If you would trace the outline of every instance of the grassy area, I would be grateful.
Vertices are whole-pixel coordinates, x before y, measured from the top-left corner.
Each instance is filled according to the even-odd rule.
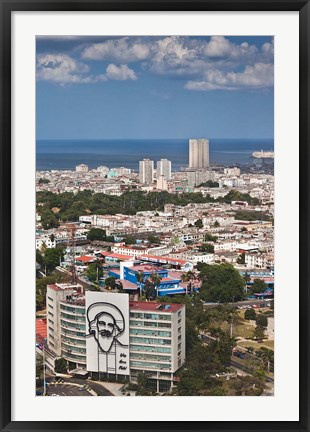
[[[252,347],[257,350],[262,347],[265,347],[274,350],[274,340],[267,340],[260,343],[253,341],[246,341],[238,342],[237,345],[244,348],[247,347]]]
[[[234,318],[233,327],[233,336],[236,337],[248,338],[252,336],[255,327],[253,323],[247,320],[245,320],[240,316],[235,319]],[[230,324],[226,323],[222,323],[221,328],[225,331],[229,332],[230,330]]]

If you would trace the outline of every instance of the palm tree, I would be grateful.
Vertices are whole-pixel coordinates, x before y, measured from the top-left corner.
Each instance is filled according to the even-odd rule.
[[[159,285],[162,278],[156,273],[152,273],[150,276],[150,278],[154,287],[155,291],[156,289],[156,295],[157,293],[157,288],[155,288]]]
[[[245,288],[246,294],[248,290],[247,289],[247,285],[249,281],[250,283],[251,279],[250,275],[246,272],[244,276],[243,277],[243,278],[245,282]]]
[[[261,358],[263,362],[265,367],[266,367],[268,372],[270,372],[270,363],[274,361],[274,352],[271,350],[265,347],[261,347],[259,351],[257,351],[257,355]]]
[[[188,290],[189,290],[191,294],[192,288],[192,282],[196,280],[197,279],[195,273],[192,271],[188,271],[187,273],[183,273],[181,276],[182,282],[187,282],[186,292],[186,296],[188,294]]]
[[[136,276],[137,282],[138,282],[139,290],[139,294],[141,298],[142,296],[142,285],[144,281],[145,276],[143,272],[141,271],[139,271]]]

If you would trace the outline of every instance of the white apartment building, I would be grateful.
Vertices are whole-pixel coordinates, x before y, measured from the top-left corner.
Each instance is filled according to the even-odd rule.
[[[209,166],[209,140],[207,139],[190,139],[189,142],[189,167],[192,168],[205,168]]]
[[[194,253],[188,252],[190,253],[179,254],[180,258],[185,259],[185,260],[190,262],[196,264],[199,262],[201,263],[212,264],[214,263],[214,254],[210,253],[198,253],[192,252]]]
[[[236,177],[240,176],[240,169],[236,167],[232,167],[234,168],[224,168],[224,174],[228,176],[238,176]]]
[[[160,175],[159,177],[157,176],[156,186],[157,190],[163,190],[167,191],[168,189],[168,184],[166,179],[164,175]]]
[[[76,167],[76,172],[81,173],[88,173],[89,170],[88,165],[82,164],[78,165]]]
[[[152,184],[154,179],[154,162],[149,159],[144,159],[141,161],[139,161],[139,179],[140,183],[145,184]]]
[[[174,373],[185,363],[185,306],[180,304],[161,304],[150,302],[129,302],[130,314],[130,363],[131,377],[134,381],[140,371],[144,371],[153,382],[157,392],[161,392],[169,390],[173,383]]]
[[[187,173],[188,188],[192,189],[196,186],[197,186],[210,180],[213,181],[215,180],[215,173],[212,171],[204,169],[196,170],[191,169],[193,170],[187,170],[186,175]]]
[[[101,377],[105,377],[105,372],[115,365],[127,365],[113,369],[119,373],[129,376],[130,380],[136,381],[139,372],[144,372],[147,376],[150,384],[156,392],[165,392],[170,390],[173,385],[175,372],[184,364],[186,355],[185,326],[185,305],[149,302],[130,302],[128,294],[104,293],[97,293],[87,292],[85,297],[80,291],[80,285],[53,284],[47,287],[48,339],[48,349],[55,355],[49,357],[54,359],[61,356],[70,362],[69,367],[73,369],[77,368],[90,372]],[[118,326],[114,328],[115,339],[123,337],[123,333],[117,334],[116,329],[126,330],[126,346],[115,343],[106,353],[103,357],[115,355],[115,359],[108,368],[104,361],[99,362],[100,351],[94,339],[90,337],[95,333],[92,329],[99,312],[107,316],[110,321],[117,320]],[[97,335],[97,344],[105,348],[106,340],[100,341]],[[127,370],[122,373],[118,370],[122,368]],[[48,363],[49,367],[53,370],[53,365]],[[95,348],[90,345],[95,343]]]
[[[109,168],[105,166],[100,166],[97,168],[97,172],[99,172],[102,177],[108,176],[107,175],[109,171]]]
[[[274,255],[272,254],[258,253],[246,253],[245,256],[245,264],[247,268],[260,268],[264,269],[274,267]]]
[[[42,246],[44,246],[48,248],[55,248],[56,246],[56,239],[54,238],[53,242],[50,237],[51,236],[46,234],[44,235],[37,235],[36,238],[36,249],[41,249]]]
[[[76,367],[85,367],[86,362],[85,337],[85,307],[83,307],[83,301],[81,302],[83,287],[78,284],[72,284],[56,283],[47,286],[46,302],[47,316],[47,348],[54,353],[56,357],[63,357],[67,360],[76,364]],[[49,364],[52,369],[53,365]]]
[[[117,253],[123,255],[125,255],[136,258],[146,254],[147,253],[147,249],[144,247],[137,247],[127,246],[124,244],[117,244],[114,246],[112,246],[111,250],[113,253]]]
[[[170,161],[166,159],[162,159],[159,161],[157,161],[157,169],[156,174],[158,179],[161,176],[165,176],[163,177],[167,180],[170,180],[171,178],[171,161]]]

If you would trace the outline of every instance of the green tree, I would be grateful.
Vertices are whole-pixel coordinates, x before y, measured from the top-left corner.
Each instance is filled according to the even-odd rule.
[[[267,372],[270,372],[271,365],[273,368],[274,362],[274,351],[265,347],[261,347],[257,352],[256,350],[256,355],[262,359],[264,366],[265,370],[267,370]]]
[[[254,339],[258,341],[262,341],[265,337],[264,327],[256,326],[253,332],[253,339]]]
[[[237,263],[240,264],[245,264],[245,254],[244,252],[240,254],[237,259]]]
[[[264,329],[266,329],[268,325],[268,319],[266,315],[260,314],[261,315],[257,315],[256,320],[256,325],[261,328]]]
[[[51,273],[56,267],[60,265],[60,263],[64,256],[63,251],[64,253],[64,249],[59,247],[55,248],[50,248],[46,249],[44,256],[44,260],[43,264],[46,269],[47,273]]]
[[[139,293],[140,297],[142,297],[143,283],[145,278],[145,274],[141,271],[140,271],[136,274],[136,278],[139,288]]]
[[[203,228],[203,224],[202,219],[197,219],[194,224],[197,228]]]
[[[144,285],[145,291],[145,295],[148,300],[151,299],[155,299],[157,295],[157,288],[160,283],[161,279],[161,277],[156,273],[152,273],[150,276],[150,278],[146,280]]]
[[[202,243],[201,249],[200,247],[201,252],[212,253],[214,253],[214,245],[213,245],[209,243],[204,243],[203,245]]]
[[[272,216],[265,212],[259,212],[248,210],[239,210],[235,212],[235,220],[252,221],[262,220],[267,221],[272,221]]]
[[[116,289],[117,286],[116,279],[114,276],[111,276],[107,277],[104,281],[105,287],[108,288],[112,289],[112,290]]]
[[[100,261],[95,261],[97,262],[91,263],[89,264],[86,271],[86,275],[90,282],[98,282],[101,277],[103,276],[103,272],[102,265]]]
[[[198,187],[202,187],[215,188],[219,187],[219,183],[217,182],[213,182],[212,180],[208,180],[207,182],[202,183],[197,186]]]
[[[213,265],[203,264],[200,268],[200,272],[199,276],[202,281],[202,286],[200,292],[200,297],[204,300],[211,302],[219,302],[221,303],[238,301],[244,299],[244,282],[238,271],[234,269],[233,265],[226,263],[218,265]]]
[[[44,262],[44,258],[42,254],[39,249],[36,249],[36,262],[41,266],[43,266]]]
[[[63,358],[59,358],[55,360],[55,372],[58,373],[64,374],[67,373],[67,369],[68,365],[67,361]]]
[[[220,223],[216,220],[213,225],[215,227],[219,227],[220,225]]]
[[[136,243],[136,241],[135,237],[131,235],[128,235],[124,238],[126,239],[124,240],[126,245],[131,245]]]
[[[50,183],[50,180],[45,178],[40,178],[38,182],[40,184],[46,184]]]
[[[87,239],[92,241],[94,240],[105,241],[106,239],[106,231],[102,229],[98,228],[91,228],[87,234]]]
[[[251,287],[251,291],[254,293],[260,293],[264,292],[267,288],[267,284],[261,279],[255,279]]]
[[[233,201],[245,201],[252,205],[258,205],[260,201],[256,198],[251,197],[251,195],[247,193],[241,193],[240,191],[232,189],[222,198],[221,198],[217,201],[221,201],[226,203],[230,203]]]
[[[187,272],[182,274],[181,277],[182,282],[183,282],[187,283],[187,287],[186,294],[192,294],[192,288],[193,282],[197,279],[196,275],[193,271],[189,271]]]
[[[145,373],[143,372],[139,372],[137,376],[137,381],[138,389],[136,393],[137,396],[149,396],[150,394],[150,393],[147,388],[148,383],[148,379]]]
[[[235,391],[235,395],[238,396],[258,396],[262,394],[265,387],[265,385],[263,381],[257,377],[254,377],[249,375],[247,376],[239,376],[235,379],[232,382],[231,386]]]
[[[208,241],[212,242],[216,242],[217,241],[217,237],[212,235],[211,233],[207,232],[204,236],[204,241],[208,242]]]
[[[47,209],[41,213],[41,223],[43,228],[47,230],[53,228],[57,228],[59,225],[59,221],[56,216],[51,210]]]
[[[46,305],[46,295],[47,285],[52,284],[56,282],[61,282],[65,281],[66,276],[62,273],[55,272],[50,275],[46,277],[36,279],[36,309],[37,311],[45,309]]]
[[[160,241],[159,237],[153,235],[149,235],[147,239],[149,243],[153,244],[157,244],[161,242]]]
[[[245,311],[244,318],[248,320],[255,320],[256,318],[256,313],[254,309],[252,308],[250,309],[248,309]]]

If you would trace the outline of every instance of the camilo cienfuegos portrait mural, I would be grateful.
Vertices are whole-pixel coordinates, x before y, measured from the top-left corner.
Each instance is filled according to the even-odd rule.
[[[128,295],[124,294],[113,294],[113,298],[109,293],[86,292],[86,341],[87,363],[87,370],[91,372],[120,375],[129,375],[129,306]]]

